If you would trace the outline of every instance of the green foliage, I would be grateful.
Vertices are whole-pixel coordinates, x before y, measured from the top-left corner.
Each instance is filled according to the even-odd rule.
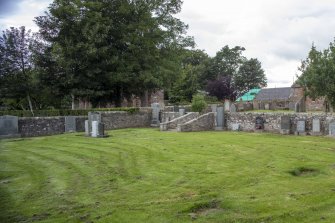
[[[322,51],[318,51],[314,45],[312,47],[310,51],[306,60],[302,61],[302,66],[301,64],[300,70],[302,73],[297,82],[304,87],[306,95],[307,95],[313,98],[320,97],[326,97],[335,109],[335,60],[334,62],[335,54],[335,41],[329,44],[329,48]]]
[[[207,104],[205,100],[205,98],[203,94],[198,94],[200,93],[193,95],[192,101],[191,108],[193,112],[202,112],[207,108]]]
[[[182,134],[175,132],[168,133],[146,128],[114,130],[107,132],[112,137],[100,139],[84,137],[84,133],[64,134],[56,136],[0,140],[0,222],[92,222],[159,223],[163,222],[176,223],[233,223],[258,223],[262,222],[273,223],[333,223],[335,219],[334,202],[334,150],[335,140],[327,137],[315,137],[287,136],[272,134],[263,134],[227,132],[195,132]],[[288,172],[302,167],[318,170],[317,174],[293,176]]]
[[[132,94],[140,95],[147,91],[170,87],[174,81],[180,69],[180,59],[177,55],[187,47],[193,45],[193,40],[185,35],[187,27],[183,22],[173,16],[181,10],[182,0],[169,1],[144,0],[130,1],[125,0],[105,1],[92,1],[86,0],[82,1],[72,0],[68,1],[56,0],[50,5],[48,14],[36,18],[36,22],[40,29],[40,33],[44,41],[48,42],[51,47],[51,55],[60,69],[57,80],[64,86],[58,85],[68,94],[82,98],[89,98],[91,102],[103,100],[113,101],[119,107],[123,98],[129,98]],[[48,74],[43,75],[54,75],[54,73]],[[45,78],[55,80],[55,78]]]
[[[183,101],[188,101],[189,103],[192,99],[192,96],[199,90],[201,89],[200,79],[201,75],[205,72],[205,65],[209,58],[207,54],[203,51],[199,50],[185,50],[182,55],[182,69],[179,76],[174,82],[173,86],[170,92],[169,91],[169,96],[170,102],[175,103],[179,103]]]
[[[242,55],[242,54],[245,49],[244,47],[236,46],[232,48],[226,46],[217,52],[215,57],[211,58],[207,64],[205,70],[200,78],[201,84],[212,96],[216,96],[221,99],[234,99],[236,95],[241,95],[251,89],[257,87],[261,88],[267,86],[267,80],[264,71],[261,66],[261,63],[255,58],[248,59]]]
[[[125,111],[130,113],[134,113],[139,111],[139,108],[133,108],[129,107],[125,108],[120,107],[116,108],[98,108],[82,110],[71,110],[67,109],[59,110],[35,110],[34,112],[34,116],[37,117],[41,117],[60,116],[84,116],[88,114],[88,112],[93,111]],[[0,116],[5,115],[11,115],[21,117],[31,117],[33,116],[31,112],[30,111],[22,110],[13,110],[1,111],[0,109]]]
[[[243,61],[243,62],[239,68],[237,73],[234,76],[234,81],[235,87],[239,95],[241,95],[247,92],[251,89],[256,88],[261,88],[266,87],[267,83],[267,79],[265,75],[264,71],[261,66],[261,62],[259,61],[255,58],[251,58],[251,59]]]
[[[31,46],[32,38],[30,30],[26,31],[25,27],[21,26],[23,27],[17,28],[12,27],[4,31],[0,37],[0,94],[2,98],[13,99],[18,102],[23,102],[27,101],[27,103],[23,103],[19,105],[24,108],[28,108],[28,106],[32,113],[32,102],[31,97],[36,90],[36,86],[34,81],[35,77],[33,71],[33,66],[30,47]]]

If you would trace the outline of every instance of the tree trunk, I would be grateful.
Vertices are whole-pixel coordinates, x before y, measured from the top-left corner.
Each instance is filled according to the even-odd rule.
[[[74,110],[75,110],[75,98],[74,94],[71,94],[72,102],[71,109]]]
[[[33,116],[34,116],[33,108],[30,96],[29,92],[27,95],[27,99],[29,104],[29,108]]]

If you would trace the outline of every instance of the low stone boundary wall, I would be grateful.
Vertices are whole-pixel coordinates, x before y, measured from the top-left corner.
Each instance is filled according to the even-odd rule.
[[[61,134],[65,132],[65,117],[27,117],[23,118],[18,118],[18,132],[22,137],[26,137],[45,136],[52,135]],[[102,121],[105,125],[105,129],[108,130],[126,128],[146,127],[150,127],[151,118],[152,114],[150,109],[146,110],[142,110],[138,112],[132,113],[122,111],[108,112],[101,112],[101,117]],[[85,132],[85,120],[89,120],[87,116],[75,116],[76,122],[75,127],[77,132]]]
[[[105,112],[101,113],[101,121],[105,126],[105,130],[109,130],[125,128],[146,127],[150,127],[151,121],[151,115],[152,117],[151,111],[142,111],[134,113],[122,112]]]
[[[264,127],[264,131],[267,132],[280,133],[281,123],[281,116],[290,116],[290,134],[293,134],[297,129],[297,122],[300,120],[305,120],[306,124],[306,134],[312,134],[312,125],[313,119],[320,119],[320,133],[323,135],[329,135],[329,124],[331,120],[335,120],[335,118],[333,115],[324,113],[267,113],[241,112],[236,113],[229,113],[225,114],[225,120],[226,126],[228,130],[232,130],[232,124],[239,124],[241,131],[255,131],[255,123],[256,117],[261,117],[265,120]]]
[[[178,125],[178,124],[182,124],[194,119],[198,117],[199,115],[199,113],[195,112],[191,112],[179,117],[168,122],[162,123],[160,123],[160,130],[162,131],[166,131],[170,129],[176,129]]]
[[[177,131],[180,132],[202,131],[209,131],[214,130],[215,126],[215,114],[214,112],[210,112],[210,113],[205,114],[195,119],[189,121],[183,124],[178,124]]]

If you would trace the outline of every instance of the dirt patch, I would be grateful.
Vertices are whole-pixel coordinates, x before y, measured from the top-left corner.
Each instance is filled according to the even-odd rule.
[[[198,203],[195,204],[186,211],[184,212],[188,212],[188,215],[194,220],[199,217],[202,216],[206,216],[211,213],[221,210],[220,205],[221,202],[217,200],[212,200],[208,202]]]
[[[306,176],[315,175],[319,173],[319,170],[313,168],[305,167],[301,167],[297,168],[293,170],[289,171],[289,173],[293,176]]]

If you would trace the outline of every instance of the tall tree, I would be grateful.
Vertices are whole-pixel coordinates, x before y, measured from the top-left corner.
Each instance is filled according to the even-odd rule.
[[[56,0],[49,6],[49,12],[44,16],[36,18],[42,37],[51,44],[54,57],[58,65],[64,69],[63,74],[66,80],[66,88],[73,97],[108,97],[112,99],[119,105],[123,97],[142,93],[171,85],[177,72],[179,60],[176,56],[184,47],[192,44],[192,39],[185,36],[187,26],[173,16],[180,11],[182,2],[178,0],[139,0],[135,1],[125,0],[104,1],[100,0],[94,1],[84,0],[80,1],[74,0]]]
[[[21,100],[26,99],[30,110],[33,114],[33,108],[31,96],[34,90],[33,63],[32,65],[30,46],[32,39],[30,30],[26,31],[25,27],[23,26],[19,28],[10,27],[10,29],[6,29],[3,34],[0,38],[0,89],[1,97],[5,98],[9,98]],[[23,109],[26,106],[22,105]]]
[[[251,58],[251,59],[243,61],[243,62],[239,68],[237,73],[234,76],[234,81],[236,89],[239,95],[246,93],[249,90],[255,88],[261,88],[266,86],[267,84],[267,80],[263,69],[262,69],[260,61],[259,61],[255,58]]]
[[[306,60],[302,61],[300,68],[300,70],[302,73],[298,80],[298,82],[304,87],[306,94],[314,98],[323,96],[327,98],[331,104],[334,109],[335,107],[335,60],[334,62],[335,54],[335,40],[329,44],[329,48],[322,51],[318,51],[314,45],[312,47],[310,51]]]

